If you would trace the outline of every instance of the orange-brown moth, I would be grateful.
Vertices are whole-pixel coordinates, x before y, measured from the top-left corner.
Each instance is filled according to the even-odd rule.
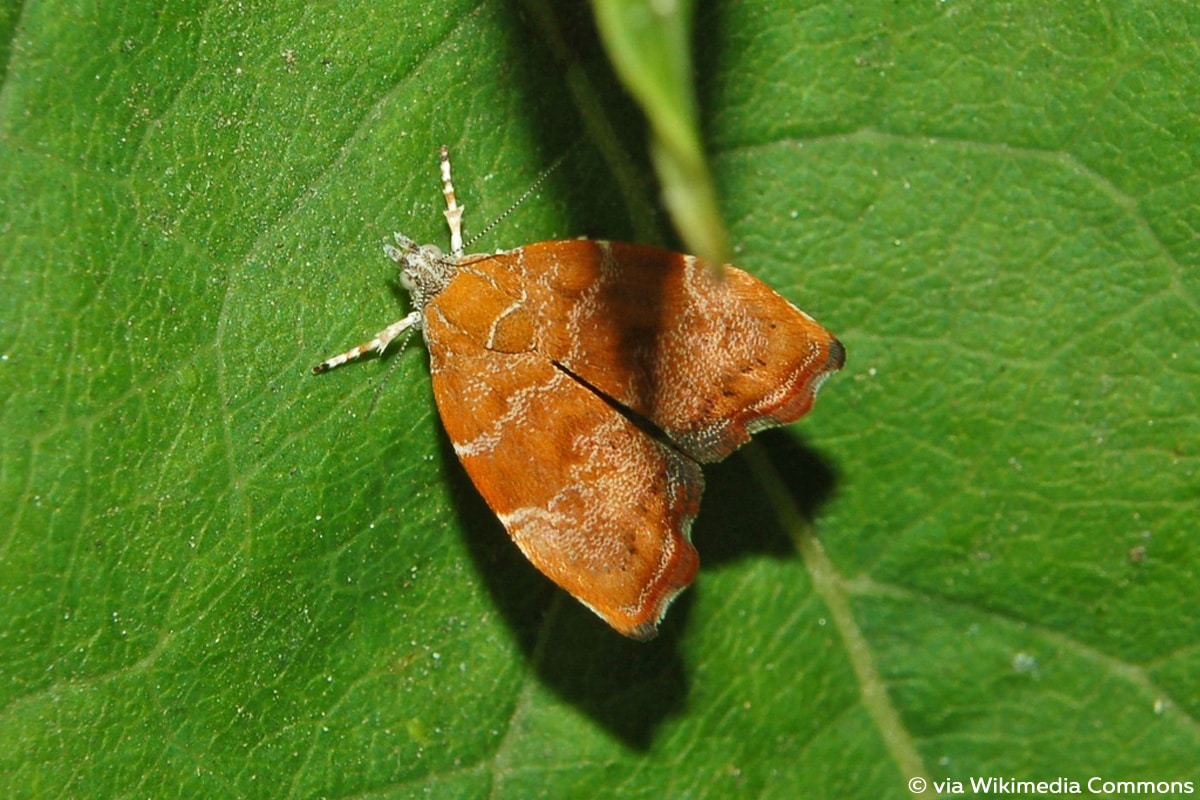
[[[689,532],[704,488],[700,464],[721,460],[761,429],[794,421],[808,411],[823,380],[843,366],[845,349],[831,333],[760,281],[731,265],[717,271],[697,258],[645,245],[585,240],[539,242],[496,254],[464,255],[459,207],[451,183],[447,148],[441,148],[441,168],[452,254],[399,235],[384,250],[401,267],[401,282],[411,293],[415,310],[362,345],[313,367],[318,374],[371,351],[382,352],[394,338],[421,328],[429,353],[433,390],[442,423],[466,472],[520,549],[537,568],[625,636],[651,639],[672,600],[693,581],[699,563]]]

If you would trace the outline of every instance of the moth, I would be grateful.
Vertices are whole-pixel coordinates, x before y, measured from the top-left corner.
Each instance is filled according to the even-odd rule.
[[[524,555],[543,573],[627,637],[652,639],[672,600],[693,581],[700,561],[689,536],[704,486],[701,464],[722,460],[759,430],[796,421],[810,409],[821,384],[844,364],[845,348],[830,332],[763,283],[734,266],[714,267],[697,258],[646,245],[588,240],[546,241],[491,254],[463,254],[462,213],[453,189],[447,148],[441,147],[440,162],[451,253],[398,234],[384,252],[400,266],[401,284],[410,292],[414,310],[361,345],[312,368],[318,374],[372,351],[382,353],[393,340],[420,329],[428,349],[433,391],[441,421],[468,476]]]

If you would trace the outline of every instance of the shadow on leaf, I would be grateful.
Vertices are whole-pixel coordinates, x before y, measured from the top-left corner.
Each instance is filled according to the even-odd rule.
[[[474,488],[455,455],[444,432],[439,437],[444,472],[450,484],[457,517],[478,572],[542,682],[635,750],[645,751],[653,744],[655,732],[665,720],[685,710],[690,685],[677,645],[687,626],[694,598],[703,587],[704,566],[694,585],[673,604],[655,640],[644,644],[624,638],[550,582],[527,562]],[[732,458],[722,465],[705,469],[710,482],[705,502],[711,514],[702,512],[695,530],[703,564],[710,567],[750,555],[767,555],[781,558],[795,555],[790,537],[779,525],[752,473]],[[758,436],[794,502],[809,519],[833,491],[834,472],[816,453],[785,432],[774,432]]]

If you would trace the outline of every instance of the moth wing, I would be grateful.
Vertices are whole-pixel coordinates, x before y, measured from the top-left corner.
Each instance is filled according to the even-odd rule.
[[[653,423],[684,451],[701,462],[719,461],[763,428],[792,422],[808,411],[823,380],[844,364],[844,348],[832,334],[763,283],[736,267],[724,266],[721,274],[699,259],[644,245],[580,240],[534,244],[520,249],[524,281],[541,293],[534,304],[547,319],[537,326],[539,350],[601,393]]]
[[[449,312],[460,316],[465,305],[453,299],[447,310],[440,307],[437,297],[426,307],[425,332],[431,360],[433,390],[444,427],[468,475],[522,552],[538,569],[628,637],[651,638],[672,599],[693,581],[699,558],[689,539],[691,523],[697,512],[704,482],[698,463],[644,433],[600,397],[536,352],[497,352],[454,321]],[[488,287],[465,280],[447,289],[485,299]],[[525,328],[511,308],[507,321],[518,331]]]

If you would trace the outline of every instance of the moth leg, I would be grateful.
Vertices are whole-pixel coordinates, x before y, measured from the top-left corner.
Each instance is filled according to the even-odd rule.
[[[395,322],[376,334],[372,339],[349,350],[326,360],[312,368],[313,374],[321,374],[349,361],[357,359],[372,351],[382,354],[391,342],[400,336],[410,334],[413,329],[420,327],[421,315],[419,311],[413,311],[401,320]]]
[[[456,201],[455,192],[451,180],[451,174],[448,147],[444,145],[440,149],[440,166],[443,185],[443,192],[447,206],[444,214],[450,229],[451,237],[451,249],[453,257],[458,258],[464,255],[464,244],[462,234],[462,216],[465,206],[459,206]]]

